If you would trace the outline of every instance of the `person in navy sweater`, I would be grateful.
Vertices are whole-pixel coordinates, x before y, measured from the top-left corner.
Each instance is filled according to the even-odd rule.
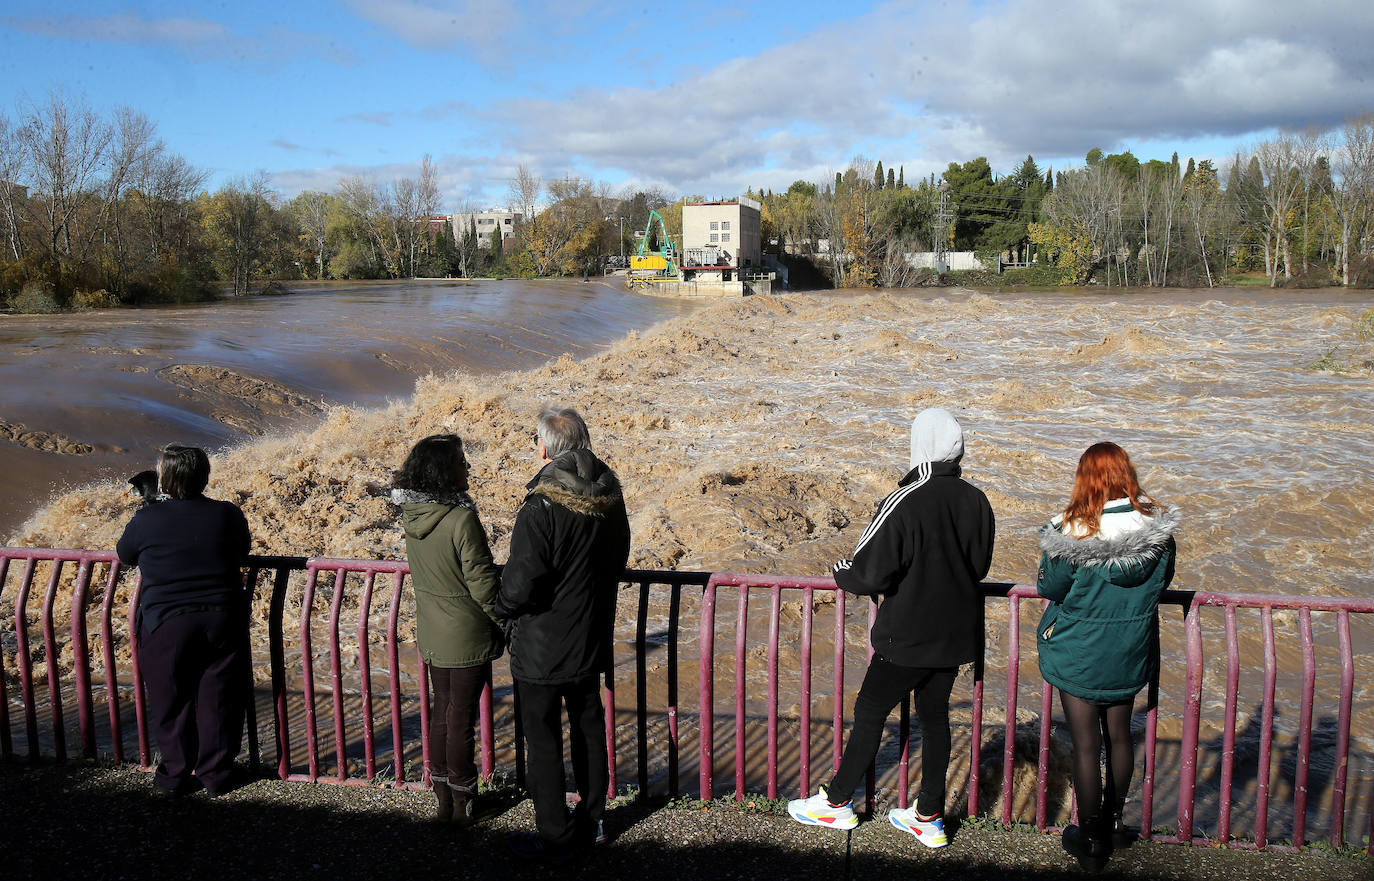
[[[143,506],[130,520],[115,548],[122,564],[139,567],[142,583],[137,613],[138,655],[148,698],[149,724],[162,757],[155,774],[156,786],[169,794],[182,795],[204,787],[213,797],[228,791],[239,781],[234,762],[241,748],[249,676],[247,636],[249,601],[241,573],[252,543],[247,521],[237,505],[203,496],[210,472],[209,458],[201,448],[169,444],[158,456],[157,471],[162,500]]]

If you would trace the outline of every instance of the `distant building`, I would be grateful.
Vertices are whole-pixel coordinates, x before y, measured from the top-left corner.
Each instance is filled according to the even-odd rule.
[[[728,202],[688,203],[683,206],[682,245],[683,269],[695,266],[724,266],[738,270],[761,267],[761,204],[741,195],[737,200]]]
[[[499,232],[504,246],[504,240],[514,234],[514,224],[521,219],[521,214],[516,212],[489,210],[484,212],[474,213],[454,214],[449,217],[455,242],[461,243],[464,233],[470,229],[475,221],[478,248],[491,249],[492,237]]]

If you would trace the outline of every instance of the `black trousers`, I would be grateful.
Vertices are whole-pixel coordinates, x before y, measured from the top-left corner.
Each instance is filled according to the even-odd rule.
[[[150,728],[162,757],[154,776],[157,786],[170,791],[190,789],[193,775],[206,789],[215,789],[229,783],[242,743],[246,699],[249,686],[247,626],[243,615],[227,611],[198,611],[168,617],[154,630],[140,636],[140,668],[147,692]]]
[[[526,782],[532,796],[538,833],[549,849],[562,850],[573,844],[579,833],[592,829],[604,814],[609,778],[604,712],[601,700],[599,674],[573,682],[549,685],[517,681],[516,686],[527,749]],[[569,741],[575,787],[580,799],[570,818],[566,809],[562,712],[565,707],[569,724]]]
[[[428,743],[432,774],[450,778],[451,783],[465,786],[475,784],[478,774],[475,758],[475,729],[481,692],[490,674],[490,662],[476,666],[457,668],[428,667],[433,692]]]
[[[958,668],[929,668],[900,666],[874,654],[855,702],[853,729],[844,751],[840,767],[827,790],[828,799],[836,803],[850,799],[877,752],[887,717],[910,692],[916,690],[916,709],[922,738],[921,755],[922,781],[916,810],[925,817],[943,813],[951,739],[948,714],[949,699]]]

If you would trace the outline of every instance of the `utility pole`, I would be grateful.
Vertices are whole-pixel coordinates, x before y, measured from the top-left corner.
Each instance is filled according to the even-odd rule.
[[[947,255],[954,216],[950,203],[950,186],[948,181],[942,180],[938,186],[939,202],[933,225],[934,242],[933,247],[937,272],[948,272]]]

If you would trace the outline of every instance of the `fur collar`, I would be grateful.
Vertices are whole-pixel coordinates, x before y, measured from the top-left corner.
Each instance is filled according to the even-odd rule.
[[[476,504],[467,493],[458,493],[452,496],[447,496],[440,498],[431,497],[418,491],[403,489],[392,489],[391,494],[391,500],[393,504],[400,506],[411,504],[437,504],[452,507],[460,506],[476,511]]]
[[[1051,525],[1042,528],[1040,547],[1050,557],[1064,560],[1075,565],[1102,565],[1115,564],[1123,566],[1139,565],[1159,556],[1181,520],[1180,512],[1175,508],[1148,519],[1145,527],[1106,541],[1095,537],[1079,539],[1065,535]]]
[[[529,485],[532,494],[540,495],[578,514],[596,517],[602,517],[623,498],[621,485],[613,471],[586,449],[563,452],[542,469]]]

